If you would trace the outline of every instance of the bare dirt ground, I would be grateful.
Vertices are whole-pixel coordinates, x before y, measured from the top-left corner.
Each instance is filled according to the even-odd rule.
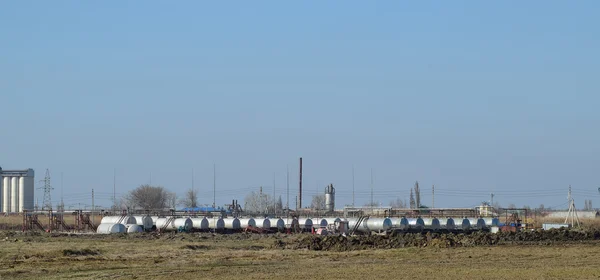
[[[93,235],[76,235],[33,233],[25,234],[5,231],[0,233],[0,279],[190,279],[272,279],[282,277],[293,279],[327,278],[332,279],[394,279],[413,278],[436,279],[505,279],[509,278],[530,279],[600,278],[600,234],[593,232],[557,231],[552,233],[508,234],[497,235],[478,233],[473,235],[401,234],[387,237],[379,236],[343,238],[335,236],[319,237],[308,235],[268,235],[246,234],[216,235],[208,233],[175,234]]]

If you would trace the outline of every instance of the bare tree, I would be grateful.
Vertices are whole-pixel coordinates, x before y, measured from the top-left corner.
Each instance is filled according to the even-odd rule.
[[[379,207],[380,205],[381,204],[377,201],[374,201],[371,203],[372,202],[368,202],[363,206],[368,207]]]
[[[180,199],[179,204],[184,207],[189,208],[193,208],[198,207],[198,198],[197,193],[193,189],[189,189],[184,195],[184,197]]]
[[[421,207],[420,194],[420,190],[418,181],[416,181],[414,187],[416,202],[416,208],[420,208]]]
[[[124,198],[125,204],[130,207],[135,208],[147,210],[162,210],[167,207],[171,206],[171,194],[164,187],[160,186],[153,186],[147,184],[141,185],[135,189],[129,192]]]
[[[311,207],[316,210],[324,210],[325,208],[325,196],[324,194],[322,195],[317,195],[313,196],[311,204]]]
[[[260,192],[254,192],[249,193],[245,198],[245,204],[244,208],[246,212],[261,214],[265,214],[269,212],[269,210],[273,208],[273,204],[272,199],[268,194]]]
[[[404,201],[399,198],[398,197],[395,201],[391,201],[390,203],[390,207],[395,208],[406,208]]]

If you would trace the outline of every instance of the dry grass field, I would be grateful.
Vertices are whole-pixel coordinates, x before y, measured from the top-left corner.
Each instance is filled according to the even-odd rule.
[[[273,244],[279,239],[290,239],[286,236],[235,235],[187,234],[171,234],[160,236],[147,234],[104,236],[100,235],[88,235],[60,236],[46,234],[26,235],[3,232],[0,236],[0,279],[224,279],[244,278],[249,279],[313,279],[317,278],[336,279],[406,279],[410,278],[433,279],[585,279],[600,278],[600,243],[596,241],[566,243],[549,246],[533,245],[518,246],[514,245],[450,248],[410,248],[348,251],[336,252],[278,249]]]

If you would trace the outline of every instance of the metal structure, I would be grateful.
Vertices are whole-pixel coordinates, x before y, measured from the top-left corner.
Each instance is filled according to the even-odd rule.
[[[51,185],[51,180],[50,173],[48,169],[46,169],[46,173],[44,178],[45,179],[41,181],[44,183],[44,186],[40,188],[44,191],[42,210],[51,210],[52,208],[51,195],[51,191],[54,189]]]
[[[302,165],[302,157],[300,157],[299,162],[299,193],[297,205],[297,210],[302,208]]]
[[[333,186],[333,184],[329,184],[325,189],[325,208],[327,212],[334,212],[335,210],[335,189]]]
[[[34,169],[18,170],[2,170],[0,167],[0,197],[1,195],[0,204],[0,210],[5,213],[17,213],[24,212],[24,210],[34,210]]]

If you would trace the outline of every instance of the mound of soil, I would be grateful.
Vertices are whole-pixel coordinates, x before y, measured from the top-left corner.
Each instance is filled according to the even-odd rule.
[[[396,233],[388,235],[353,236],[349,237],[329,235],[331,236],[303,235],[285,240],[278,239],[273,243],[273,248],[298,250],[299,249],[333,251],[342,251],[372,249],[385,249],[411,247],[433,247],[438,248],[459,247],[490,246],[508,244],[535,244],[546,245],[558,243],[600,240],[600,231],[581,231],[560,229],[560,230],[521,232],[503,232],[499,233],[475,232],[469,234],[437,233]]]

